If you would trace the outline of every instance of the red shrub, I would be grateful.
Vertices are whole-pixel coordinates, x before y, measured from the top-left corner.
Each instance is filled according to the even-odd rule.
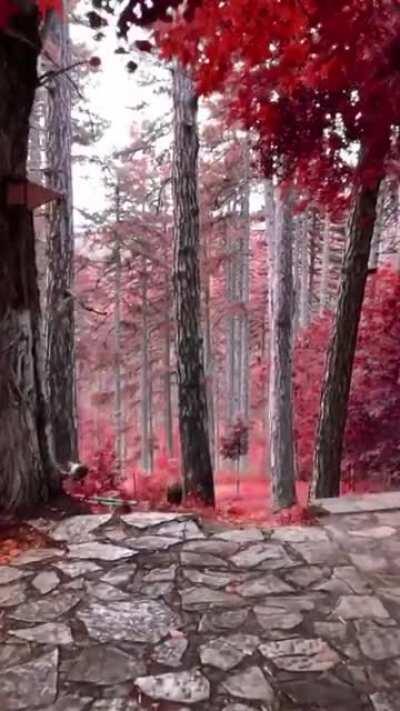
[[[386,267],[369,279],[364,302],[353,375],[342,471],[344,489],[377,488],[387,488],[399,477],[400,461],[399,425],[400,421],[400,315],[398,307],[400,292],[400,275]],[[307,480],[311,473],[314,438],[320,399],[320,390],[325,363],[326,350],[332,316],[328,314],[301,334],[295,352],[295,423],[299,472],[299,478]]]

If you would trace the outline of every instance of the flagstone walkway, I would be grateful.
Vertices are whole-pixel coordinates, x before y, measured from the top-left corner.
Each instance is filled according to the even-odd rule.
[[[0,710],[39,709],[50,711],[136,711],[140,709],[223,711],[400,711],[400,515],[399,511],[349,514],[322,517],[322,527],[281,528],[271,532],[252,528],[211,530],[193,517],[161,513],[132,513],[116,518],[109,515],[77,516],[52,525],[49,531],[55,547],[24,553],[10,565],[0,567]],[[45,530],[50,526],[40,520],[30,523]]]

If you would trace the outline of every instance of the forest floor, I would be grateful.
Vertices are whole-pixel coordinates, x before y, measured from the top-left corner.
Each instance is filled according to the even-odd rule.
[[[137,711],[141,709],[217,711],[397,711],[400,707],[400,494],[382,495],[333,501],[336,512],[321,518],[320,525],[281,527],[271,531],[260,527],[232,528],[198,518],[193,514],[145,512],[68,516],[62,520],[41,517],[29,521],[30,529],[36,532],[42,547],[31,547],[0,566],[0,710],[39,709],[50,711]]]

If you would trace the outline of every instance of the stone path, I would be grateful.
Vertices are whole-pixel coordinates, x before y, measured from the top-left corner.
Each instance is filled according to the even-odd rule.
[[[0,710],[39,709],[50,711],[136,711],[140,709],[240,711],[400,711],[400,511],[326,516],[322,527],[282,528],[272,532],[252,528],[210,531],[193,517],[161,513],[133,513],[116,518],[109,515],[72,517],[48,530],[55,547],[24,553],[9,566],[0,566]],[[48,531],[45,521],[34,521],[32,525]]]

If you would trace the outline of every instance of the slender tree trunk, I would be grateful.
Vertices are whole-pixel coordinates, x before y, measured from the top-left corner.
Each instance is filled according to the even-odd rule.
[[[199,258],[200,248],[197,170],[198,146],[197,121],[197,99],[192,82],[183,69],[177,65],[174,71],[174,140],[173,185],[175,232],[175,271],[174,278],[176,309],[178,391],[179,395],[179,419],[182,459],[184,494],[195,494],[208,504],[214,505],[214,494],[213,475],[210,451],[206,384],[205,380],[201,328],[200,274]]]
[[[310,313],[310,277],[309,254],[308,227],[308,213],[306,213],[302,216],[300,251],[300,284],[299,307],[299,326],[302,330],[308,326]]]
[[[142,260],[142,351],[141,378],[141,406],[142,438],[141,444],[142,458],[142,465],[145,472],[151,472],[151,454],[150,431],[150,392],[149,388],[150,380],[149,351],[149,335],[148,306],[147,261],[145,256]]]
[[[78,459],[78,446],[76,412],[74,299],[70,297],[73,286],[73,271],[74,243],[72,209],[71,136],[71,84],[67,75],[62,73],[57,75],[49,86],[48,153],[50,186],[63,194],[62,199],[51,204],[49,215],[47,288],[46,308],[47,314],[47,357],[46,364],[50,401],[50,414],[54,435],[55,459],[62,465]],[[60,62],[62,68],[71,65],[71,50],[67,11],[60,21],[59,38],[61,55]]]
[[[32,214],[23,206],[9,208],[3,198],[0,203],[0,508],[11,510],[46,501],[51,492],[59,490],[59,479],[53,465],[47,415],[47,407],[43,385],[40,305],[35,258],[35,246]],[[11,178],[18,180],[26,178],[29,124],[37,77],[37,61],[40,48],[37,9],[32,9],[30,14],[19,16],[17,31],[27,42],[0,30],[0,182]]]
[[[321,317],[329,305],[329,278],[330,256],[330,241],[331,237],[330,233],[331,229],[330,219],[328,213],[325,214],[324,224],[322,250],[321,265],[320,294],[319,303],[319,311]]]
[[[211,319],[210,290],[210,281],[208,261],[208,243],[207,234],[204,237],[204,267],[203,271],[204,293],[204,309],[205,339],[205,353],[204,351],[208,409],[209,417],[209,430],[210,447],[213,467],[215,468],[216,450],[215,419],[214,394],[214,371],[212,342]]]
[[[122,350],[121,317],[122,268],[120,235],[118,227],[119,219],[119,187],[117,183],[116,192],[116,200],[117,228],[114,234],[114,300],[114,355],[113,364],[114,386],[114,412],[115,434],[115,446],[116,466],[119,477],[122,475],[123,441],[122,400],[122,374],[121,370]]]
[[[273,499],[273,508],[278,509],[289,507],[296,502],[295,481],[295,463],[293,417],[292,364],[293,287],[293,269],[292,258],[293,224],[292,196],[288,194],[280,195],[279,204],[276,237],[270,247],[271,260],[270,281],[271,297],[270,378],[269,401],[270,455]]]
[[[372,186],[362,186],[358,191],[353,212],[346,252],[344,260],[334,327],[328,354],[326,372],[322,392],[319,418],[314,456],[313,477],[311,492],[312,497],[332,497],[340,495],[341,465],[343,445],[352,372],[362,305],[367,276],[371,242],[376,218],[376,210],[379,191],[379,180]]]

